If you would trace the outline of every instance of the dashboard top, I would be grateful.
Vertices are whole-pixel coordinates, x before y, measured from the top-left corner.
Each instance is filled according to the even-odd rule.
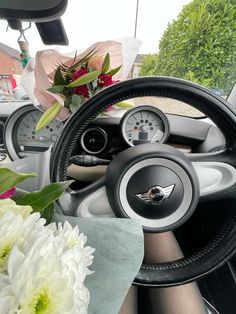
[[[169,114],[165,114],[156,107],[144,106],[135,107],[125,113],[123,117],[102,117],[97,119],[91,124],[87,128],[82,135],[78,143],[77,148],[80,153],[92,154],[103,157],[108,157],[117,153],[131,146],[147,142],[163,142],[181,149],[187,152],[211,152],[221,149],[225,144],[224,138],[218,128],[210,123],[197,119]],[[37,153],[48,149],[50,145],[54,145],[63,127],[63,122],[58,121],[54,121],[48,126],[40,132],[36,134],[34,130],[37,123],[42,113],[32,105],[28,104],[20,107],[13,113],[9,117],[4,127],[4,140],[5,146],[9,155],[13,160]]]

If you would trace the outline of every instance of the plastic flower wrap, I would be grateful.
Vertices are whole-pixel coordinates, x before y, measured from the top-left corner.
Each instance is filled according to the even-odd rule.
[[[12,194],[13,199],[5,198],[0,199],[0,262],[2,271],[0,273],[0,314],[30,313],[76,313],[117,314],[132,283],[142,263],[144,250],[142,226],[139,222],[128,219],[108,218],[88,219],[63,215],[59,207],[55,206],[55,215],[53,203],[69,185],[71,181],[59,182],[51,184],[48,176],[49,171],[50,149],[48,151],[3,165],[9,168],[0,168],[0,196],[7,191]],[[17,186],[16,191],[9,189],[13,186]],[[37,177],[32,172],[37,168]],[[18,173],[19,169],[26,174]],[[96,248],[94,255],[92,247]],[[50,223],[52,220],[57,223]]]
[[[31,62],[24,71],[23,76],[22,83],[29,96],[33,103],[45,112],[37,125],[36,130],[43,128],[54,119],[65,120],[90,98],[99,91],[127,77],[133,63],[138,50],[140,46],[140,42],[136,40],[133,41],[127,40],[122,43],[117,41],[100,42],[90,46],[87,50],[80,54],[70,57],[61,54],[54,50],[50,50],[40,51],[36,54],[35,63]],[[133,106],[127,102],[117,103],[116,106],[124,108],[129,108]]]
[[[16,202],[4,196],[13,194],[11,186],[31,177],[35,177],[35,173],[27,174],[17,173],[9,169],[0,168],[0,176],[1,180],[0,191],[2,198],[0,202],[0,314],[27,313],[70,313],[87,314],[90,298],[90,294],[84,283],[86,276],[92,273],[88,268],[92,263],[94,249],[86,245],[87,239],[84,234],[80,234],[78,226],[73,228],[68,222],[57,225],[53,223],[46,225],[50,220],[53,201],[59,197],[71,182],[51,184],[38,191],[29,193],[21,191],[20,196],[15,193]],[[41,218],[44,213],[48,220]]]

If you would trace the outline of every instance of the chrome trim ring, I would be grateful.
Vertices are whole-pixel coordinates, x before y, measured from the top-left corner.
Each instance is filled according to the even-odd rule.
[[[126,143],[130,146],[135,146],[133,143],[129,142],[125,133],[125,127],[126,123],[130,117],[132,115],[143,110],[152,112],[156,115],[162,120],[164,127],[164,131],[162,139],[158,142],[161,143],[165,142],[169,135],[170,129],[169,122],[164,112],[163,112],[159,109],[150,105],[141,105],[139,106],[138,106],[129,110],[122,118],[120,123],[122,136]]]
[[[29,104],[19,108],[11,115],[9,117],[5,124],[4,135],[4,140],[5,146],[7,150],[9,157],[13,160],[21,159],[20,158],[20,156],[19,156],[17,151],[16,151],[12,136],[13,134],[13,130],[15,126],[17,120],[21,118],[24,114],[37,110],[33,105]]]
[[[143,227],[152,228],[164,228],[172,225],[179,221],[187,212],[191,204],[192,200],[193,192],[191,180],[190,180],[188,175],[183,168],[176,163],[170,160],[162,158],[148,158],[150,159],[143,160],[137,163],[130,168],[129,169],[122,178],[119,187],[119,196],[121,204],[123,208],[126,213],[131,219],[135,219],[141,222]],[[131,207],[128,202],[126,190],[130,179],[137,171],[145,167],[150,166],[154,166],[156,165],[162,166],[168,168],[176,173],[179,177],[183,185],[184,195],[183,199],[180,205],[175,212],[166,217],[159,219],[150,219],[139,216]]]
[[[102,152],[105,148],[108,142],[108,139],[107,134],[102,128],[98,127],[94,127],[90,128],[86,129],[81,136],[80,143],[82,147],[84,150],[85,151],[90,154],[98,154]],[[84,143],[84,138],[87,133],[94,130],[99,131],[103,137],[104,139],[104,144],[102,148],[98,151],[92,151],[87,148]]]

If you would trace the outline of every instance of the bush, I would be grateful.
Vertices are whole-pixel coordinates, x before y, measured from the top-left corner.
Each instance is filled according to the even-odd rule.
[[[173,76],[191,80],[212,89],[221,89],[227,94],[236,80],[236,5],[235,0],[193,0],[190,4],[186,5],[175,21],[169,24],[160,41],[159,50],[159,54],[148,56],[144,59],[141,69],[141,75],[158,75]]]

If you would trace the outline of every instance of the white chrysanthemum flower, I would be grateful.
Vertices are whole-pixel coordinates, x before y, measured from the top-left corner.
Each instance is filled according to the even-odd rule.
[[[13,297],[12,299],[11,291],[9,283],[9,279],[7,275],[3,274],[0,274],[0,313],[3,314],[9,314],[12,306],[14,301]]]
[[[78,226],[72,227],[70,223],[67,220],[63,223],[65,224],[59,223],[57,229],[55,224],[52,224],[47,227],[50,227],[54,232],[55,236],[59,238],[61,237],[61,239],[63,243],[63,251],[74,248],[83,248],[87,241],[87,237],[83,234],[81,234],[80,235]]]
[[[7,212],[0,220],[0,273],[6,271],[8,257],[10,253],[13,246],[17,245],[21,251],[26,251],[38,237],[39,229],[40,231],[45,223],[45,220],[40,218],[40,213],[35,213],[24,219],[20,214],[16,215],[12,212]],[[44,230],[47,231],[49,234],[49,230]]]
[[[6,212],[11,212],[15,214],[20,214],[23,218],[27,218],[31,213],[32,211],[32,207],[28,205],[18,205],[12,200],[8,198],[9,199],[0,199],[0,220]]]
[[[68,266],[71,270],[77,274],[77,278],[82,282],[85,280],[86,276],[92,274],[93,272],[94,271],[90,271],[88,267],[93,263],[94,256],[92,254],[94,253],[94,249],[93,249],[89,247],[85,247],[82,249],[72,249],[65,251],[62,255],[61,253],[61,258],[64,264]]]
[[[82,234],[80,236],[78,227],[72,228],[69,223],[65,223],[63,227],[60,223],[59,231],[54,224],[44,227],[45,220],[40,218],[39,213],[35,213],[24,219],[21,215],[15,215],[12,211],[4,215],[0,220],[0,314],[59,314],[63,313],[74,314],[87,314],[90,297],[88,289],[84,285],[84,280],[87,274],[91,273],[87,268],[93,261],[93,249],[85,246],[87,238]]]
[[[8,297],[11,301],[11,307],[9,313],[34,314],[59,314],[63,313],[78,314],[86,314],[89,302],[89,295],[88,291],[82,284],[78,285],[77,281],[75,281],[76,285],[72,286],[69,279],[77,276],[69,269],[65,269],[62,262],[55,253],[52,246],[48,251],[44,251],[44,256],[41,255],[41,248],[46,244],[44,239],[36,244],[32,250],[25,255],[19,251],[17,247],[13,248],[9,257],[8,271],[9,275],[9,286],[5,286],[4,298]],[[1,302],[1,293],[0,296],[0,313],[2,313]]]
[[[93,262],[93,254],[95,249],[85,245],[87,241],[87,237],[82,233],[80,235],[78,226],[72,227],[69,222],[65,221],[64,224],[59,223],[57,230],[54,224],[48,227],[54,231],[55,238],[57,245],[57,250],[59,254],[60,254],[62,258],[64,263],[70,265],[71,269],[79,274],[78,278],[83,282],[86,276],[87,275],[93,273],[88,268]]]

